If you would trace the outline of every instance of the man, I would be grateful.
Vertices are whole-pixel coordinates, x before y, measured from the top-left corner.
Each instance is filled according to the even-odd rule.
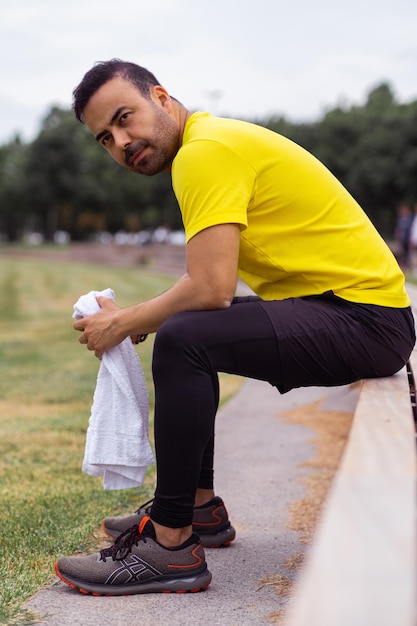
[[[84,592],[107,595],[161,591],[194,591],[206,588],[212,579],[205,562],[203,546],[226,545],[235,537],[224,504],[213,489],[214,422],[218,403],[218,372],[227,372],[268,381],[282,393],[296,387],[314,385],[342,385],[366,377],[391,376],[405,365],[415,342],[413,319],[404,285],[404,277],[393,256],[360,207],[330,172],[310,154],[284,137],[252,124],[191,112],[167,93],[150,72],[134,64],[114,60],[93,66],[74,92],[74,111],[113,158],[132,172],[152,175],[163,170],[171,172],[173,187],[181,210],[187,241],[186,272],[170,290],[147,301],[121,310],[110,299],[100,299],[101,311],[74,324],[82,343],[98,357],[126,338],[157,332],[152,366],[155,388],[155,439],[157,463],[157,485],[152,506],[131,516],[104,520],[108,532],[117,538],[115,545],[94,556],[61,558],[56,565],[57,574],[67,583]],[[253,289],[257,296],[234,298],[238,275]]]

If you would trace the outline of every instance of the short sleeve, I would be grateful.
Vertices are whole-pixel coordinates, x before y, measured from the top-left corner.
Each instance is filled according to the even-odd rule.
[[[182,146],[173,163],[172,176],[173,188],[181,210],[187,241],[203,229],[219,224],[230,223],[238,223],[244,230],[247,226],[247,212],[253,194],[256,174],[252,166],[230,149],[217,141],[199,139]]]

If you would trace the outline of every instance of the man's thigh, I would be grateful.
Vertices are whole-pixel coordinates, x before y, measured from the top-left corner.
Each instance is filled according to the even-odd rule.
[[[332,304],[316,299],[291,299],[267,302],[255,297],[236,299],[228,309],[210,311],[179,313],[168,320],[172,347],[176,352],[178,368],[181,350],[185,357],[184,367],[200,367],[213,372],[225,372],[268,381],[282,392],[298,386],[345,384],[361,376],[352,366],[357,350],[351,350],[352,333],[358,333],[358,323]],[[164,358],[163,350],[158,352],[158,358]]]

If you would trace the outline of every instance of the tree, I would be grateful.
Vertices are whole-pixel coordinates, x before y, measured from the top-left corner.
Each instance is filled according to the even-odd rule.
[[[24,232],[25,220],[29,214],[25,181],[23,174],[24,164],[26,156],[26,146],[17,135],[13,140],[0,148],[0,227],[7,241],[13,242],[19,240]]]
[[[355,195],[375,224],[386,235],[392,232],[395,225],[397,207],[408,194],[408,183],[405,165],[405,157],[409,148],[409,140],[406,107],[397,103],[388,84],[383,84],[370,92],[366,104],[357,114],[360,131],[354,152],[355,164],[349,177],[349,183],[354,190]]]
[[[44,120],[41,130],[38,136],[29,147],[26,163],[26,177],[30,198],[31,208],[39,229],[48,241],[52,241],[56,231],[61,225],[61,220],[68,210],[72,212],[79,189],[80,157],[84,141],[84,129],[76,124],[71,112],[53,107]]]
[[[152,227],[167,221],[167,208],[175,200],[171,187],[167,188],[165,177],[157,176],[152,179],[134,175],[121,167],[94,141],[88,129],[77,121],[71,112],[54,107],[45,118],[39,135],[29,147],[26,169],[32,211],[35,215],[40,229],[48,240],[52,239],[56,229],[68,230],[72,239],[82,240],[101,230],[113,232],[130,229],[134,226],[139,229],[146,225],[146,215],[151,206],[155,215]]]

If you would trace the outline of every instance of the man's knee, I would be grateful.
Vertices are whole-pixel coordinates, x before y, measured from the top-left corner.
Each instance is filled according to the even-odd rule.
[[[173,315],[166,319],[157,331],[155,341],[155,350],[161,350],[167,351],[174,350],[178,350],[188,343],[189,339],[193,332],[195,325],[193,321],[198,312],[181,312]]]
[[[201,331],[204,325],[202,325],[201,313],[197,312],[182,312],[173,315],[164,322],[159,329],[156,335],[154,347],[153,362],[153,369],[154,375],[162,369],[169,368],[180,368],[185,361],[191,362],[200,361],[204,352],[204,342]]]

